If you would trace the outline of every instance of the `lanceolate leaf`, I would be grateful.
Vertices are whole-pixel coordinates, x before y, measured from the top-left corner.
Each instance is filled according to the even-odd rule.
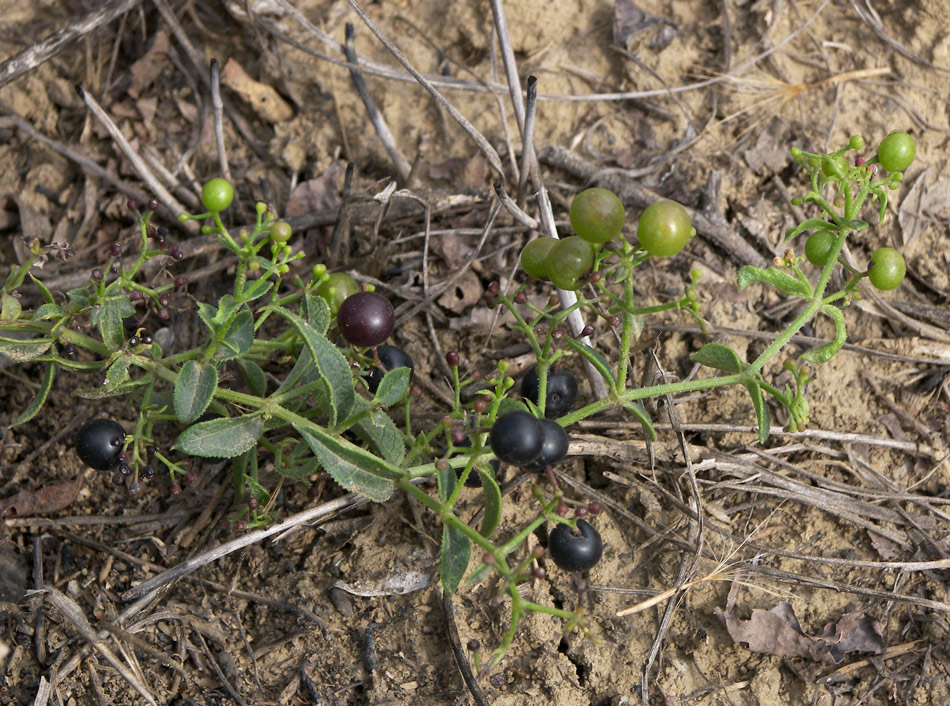
[[[240,359],[237,362],[245,383],[252,394],[261,397],[266,395],[267,384],[266,377],[261,367],[252,361]]]
[[[243,310],[234,317],[221,341],[221,345],[218,349],[215,357],[219,360],[228,360],[244,354],[253,345],[254,335],[254,323],[253,316],[249,310]]]
[[[405,456],[405,442],[402,434],[389,416],[381,410],[374,410],[354,425],[353,430],[361,437],[368,441],[381,456],[392,464],[400,464]]]
[[[591,347],[584,344],[569,337],[565,337],[563,340],[567,342],[571,347],[589,359],[594,368],[607,380],[609,388],[614,386],[614,378],[607,361],[600,353]]]
[[[447,595],[453,595],[462,579],[468,566],[471,552],[471,543],[467,536],[454,526],[446,524],[443,528],[443,535],[442,539],[440,575],[444,590]]]
[[[644,407],[638,403],[633,402],[624,405],[624,408],[638,419],[646,432],[651,441],[655,441],[657,437],[652,421],[648,413]]]
[[[16,339],[0,337],[0,354],[5,355],[17,363],[30,361],[45,354],[50,348],[52,341],[48,339],[20,340]]]
[[[824,345],[808,351],[801,355],[800,359],[807,362],[818,364],[824,363],[831,359],[845,343],[847,335],[844,315],[841,310],[832,305],[824,305],[821,310],[833,320],[835,328],[835,335],[833,340]]]
[[[797,277],[789,274],[784,270],[773,267],[766,269],[747,265],[740,268],[738,276],[738,289],[742,290],[754,282],[763,282],[771,285],[786,294],[806,298],[811,297],[810,285]]]
[[[369,452],[341,438],[295,425],[295,429],[308,444],[321,464],[336,482],[346,489],[360,494],[374,501],[383,502],[391,496],[394,488],[392,481],[402,475],[400,471]]]
[[[303,303],[303,314],[309,324],[317,331],[322,334],[326,334],[329,327],[331,316],[329,306],[324,298],[308,293],[304,296]]]
[[[54,362],[49,362],[46,367],[44,373],[39,389],[30,404],[12,423],[11,427],[24,423],[32,419],[42,408],[47,398],[53,383],[56,366]]]
[[[328,383],[330,390],[330,407],[328,411],[331,426],[348,414],[353,405],[355,394],[352,378],[347,361],[339,350],[323,335],[298,316],[282,308],[272,307],[269,309],[287,318],[299,332],[312,358],[321,375]]]
[[[195,420],[203,414],[212,399],[218,383],[218,376],[216,368],[210,364],[202,364],[192,360],[185,363],[180,372],[174,390],[174,401],[175,413],[181,423],[188,424]]]
[[[482,482],[484,509],[482,523],[479,531],[482,536],[489,538],[498,526],[501,516],[501,493],[497,483],[491,473],[480,465],[475,469],[479,472]]]
[[[193,425],[181,433],[173,446],[184,453],[195,456],[214,458],[231,458],[239,455],[255,446],[263,430],[263,419],[256,415],[246,415],[241,417],[231,418],[219,418]]]
[[[759,384],[752,379],[742,383],[747,389],[751,397],[757,420],[760,443],[765,443],[768,438],[770,430],[770,414]]]
[[[690,356],[692,360],[703,365],[727,372],[732,373],[737,373],[742,371],[745,366],[739,357],[737,353],[728,346],[720,343],[710,343],[705,345],[698,351]]]
[[[134,314],[135,310],[133,305],[125,294],[121,293],[110,294],[107,289],[107,294],[102,302],[98,311],[94,313],[92,318],[97,320],[102,338],[106,346],[113,350],[119,350],[124,344],[124,336],[123,319]]]
[[[387,372],[384,376],[378,387],[375,395],[375,399],[378,404],[384,407],[388,407],[403,399],[407,394],[409,387],[411,374],[411,370],[405,367],[401,367]]]

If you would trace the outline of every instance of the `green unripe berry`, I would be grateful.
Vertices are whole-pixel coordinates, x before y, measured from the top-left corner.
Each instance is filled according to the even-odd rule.
[[[201,198],[202,203],[207,210],[213,213],[219,212],[228,208],[233,200],[234,193],[233,188],[229,181],[221,177],[212,179],[205,184],[202,189]]]
[[[558,243],[558,239],[550,237],[540,237],[529,242],[524,248],[520,256],[520,263],[526,274],[536,279],[545,281],[549,279],[546,262],[547,257],[553,247]]]
[[[574,232],[585,241],[592,243],[604,243],[619,235],[625,220],[625,210],[619,198],[610,190],[598,187],[585,189],[573,199],[570,208],[569,218]]]

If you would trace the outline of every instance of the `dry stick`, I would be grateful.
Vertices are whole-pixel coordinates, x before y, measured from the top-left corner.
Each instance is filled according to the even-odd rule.
[[[212,59],[210,63],[210,70],[209,75],[211,99],[213,111],[213,121],[220,174],[229,181],[233,183],[226,152],[223,130],[223,103],[220,90],[220,73],[218,59]]]
[[[88,92],[77,86],[77,91],[80,97],[93,114],[107,130],[122,152],[139,176],[165,207],[175,217],[186,210],[153,174],[139,155],[131,146],[109,115]],[[194,221],[188,221],[180,225],[194,235],[200,231],[198,224]]]
[[[475,143],[502,180],[506,177],[498,153],[478,130],[417,70],[413,66],[397,47],[389,40],[354,0],[347,0],[352,8],[386,48],[432,96],[440,106],[450,114]],[[509,196],[502,201],[509,213],[519,221],[527,225],[537,222],[521,210]],[[499,186],[496,182],[496,193]]]
[[[79,632],[82,637],[105,658],[136,691],[150,704],[157,706],[157,702],[148,690],[99,638],[76,602],[52,586],[47,586],[43,590],[49,601]]]
[[[410,169],[409,163],[399,150],[392,134],[386,122],[369,91],[365,81],[359,68],[350,68],[351,79],[384,148],[393,163],[397,173],[398,179],[402,184],[409,185]],[[355,38],[355,29],[353,23],[345,23],[345,37],[344,52],[347,59],[351,64],[357,65],[357,54],[354,46]]]
[[[519,206],[523,206],[525,198],[529,170],[533,161],[533,168],[539,170],[533,147],[533,137],[537,100],[537,77],[529,76],[527,80],[527,87],[526,108],[524,116],[524,122],[522,144],[522,161],[519,174],[519,180],[516,200]],[[540,185],[540,177],[535,177],[535,183]]]
[[[69,43],[75,39],[90,33],[140,4],[142,0],[111,0],[92,12],[62,28],[46,39],[34,44],[0,64],[0,88],[24,74],[55,56]]]
[[[464,681],[470,692],[477,706],[486,706],[486,702],[475,675],[472,670],[461,643],[454,615],[454,607],[452,601],[452,595],[443,591],[441,603],[447,627],[447,632],[455,659]]]
[[[531,178],[536,187],[541,187],[541,182],[539,164],[533,148],[528,128],[526,108],[523,102],[520,81],[513,49],[511,42],[502,0],[491,0],[492,13],[499,42],[511,100],[515,113],[515,117],[522,134],[522,148],[524,156],[524,164],[521,171],[521,179],[524,180],[526,171],[530,172]],[[529,92],[533,81],[529,77]],[[519,190],[518,204],[522,203]],[[537,97],[535,85],[535,101]]]
[[[293,515],[282,521],[278,521],[264,529],[253,531],[195,556],[137,585],[123,593],[121,597],[123,601],[129,601],[149,596],[163,586],[225,556],[276,534],[283,533],[292,528],[367,503],[368,499],[352,493]]]
[[[32,138],[41,142],[53,150],[114,187],[119,191],[141,203],[147,202],[149,197],[142,191],[112,174],[89,158],[78,153],[62,143],[47,137],[38,131],[27,121],[17,114],[9,107],[5,105],[0,105],[0,109],[10,114],[0,118],[0,127],[12,126],[24,132]],[[83,281],[88,280],[88,273],[82,273]]]
[[[152,0],[177,40],[184,50],[195,69],[205,83],[209,84],[209,77],[205,72],[205,60],[192,44],[177,18],[165,0]],[[242,116],[229,105],[227,99],[222,97],[228,112],[229,118],[235,127],[258,157],[262,159],[269,160],[268,152],[256,142],[254,132]]]

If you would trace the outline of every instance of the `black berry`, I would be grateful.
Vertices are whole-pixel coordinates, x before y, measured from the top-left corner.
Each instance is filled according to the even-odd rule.
[[[566,524],[558,524],[550,534],[548,544],[548,549],[557,566],[566,571],[573,572],[580,572],[589,570],[598,563],[602,556],[603,546],[601,538],[596,529],[585,520],[577,519],[577,535],[573,532],[571,527]]]
[[[410,368],[410,378],[414,367],[412,359],[404,350],[396,346],[385,344],[377,347],[377,354],[384,370],[373,366],[363,375],[371,392],[375,393],[385,373],[403,367]]]
[[[499,417],[495,422],[489,434],[489,445],[498,459],[506,463],[517,466],[524,466],[533,462],[543,451],[544,433],[540,421],[528,412],[514,411]]]
[[[114,420],[102,418],[96,418],[86,423],[79,431],[76,438],[76,451],[82,461],[87,465],[97,470],[110,470],[118,463],[125,436],[125,430]]]
[[[563,427],[555,421],[550,419],[541,419],[540,423],[543,431],[543,444],[541,454],[533,461],[523,467],[527,470],[534,471],[543,471],[547,466],[556,464],[566,456],[569,446],[569,439]]]
[[[376,346],[382,343],[392,334],[395,324],[395,314],[392,306],[386,298],[374,292],[359,292],[348,297],[341,305],[337,315],[337,323],[344,338],[351,344],[366,347]]]
[[[577,399],[578,389],[577,381],[570,372],[556,368],[551,368],[548,372],[547,379],[545,409],[545,416],[551,419],[558,418],[569,412]],[[540,386],[540,381],[535,367],[530,370],[522,380],[521,393],[524,398],[538,405]]]

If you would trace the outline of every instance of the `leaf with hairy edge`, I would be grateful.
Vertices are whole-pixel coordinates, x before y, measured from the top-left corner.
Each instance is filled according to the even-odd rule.
[[[740,268],[738,276],[738,287],[740,291],[755,282],[767,283],[788,295],[800,297],[806,299],[813,295],[809,284],[795,276],[789,274],[783,270],[773,267],[766,269],[747,265]]]
[[[625,403],[624,408],[638,419],[646,432],[651,441],[655,441],[657,437],[656,432],[651,419],[648,413],[644,407],[638,403]]]
[[[443,529],[441,556],[440,575],[444,590],[447,595],[453,595],[462,579],[468,566],[471,552],[471,543],[467,536],[459,529],[445,522]],[[454,468],[449,467],[443,470],[437,470],[437,480],[439,496],[444,503],[454,491],[457,480]]]
[[[340,351],[323,335],[298,316],[284,309],[276,307],[267,307],[267,309],[287,318],[299,332],[322,378],[327,381],[330,391],[330,408],[328,412],[331,427],[339,420],[346,417],[353,405],[355,394],[352,376],[347,361]]]
[[[501,516],[501,493],[497,483],[489,471],[479,465],[475,470],[479,473],[482,481],[482,486],[484,505],[483,519],[479,532],[483,537],[489,538],[498,526]]]
[[[753,380],[748,380],[742,383],[746,388],[750,395],[756,415],[759,435],[759,441],[764,444],[768,438],[770,430],[770,415],[768,407],[765,401],[759,384]]]
[[[377,502],[388,500],[394,489],[393,480],[402,476],[401,472],[367,451],[343,439],[321,432],[317,432],[294,425],[297,431],[310,447],[319,462],[334,480],[347,490],[355,492]]]
[[[177,418],[184,424],[188,424],[200,417],[209,405],[217,388],[218,382],[218,376],[216,368],[210,364],[202,364],[192,360],[185,363],[180,372],[174,388],[174,407]]]
[[[266,377],[261,367],[252,361],[242,359],[238,359],[237,363],[243,379],[249,390],[254,396],[263,397],[266,395],[267,384]]]
[[[256,414],[232,418],[219,418],[195,424],[183,431],[175,441],[174,448],[190,455],[211,458],[232,458],[241,454],[255,446],[263,430],[264,420]]]
[[[32,282],[40,292],[45,302],[51,304],[55,304],[56,302],[53,295],[43,282],[31,274],[30,275]]]
[[[123,347],[125,341],[124,336],[123,318],[132,315],[134,311],[134,307],[125,295],[118,295],[114,296],[107,296],[102,302],[98,314],[98,322],[103,343],[112,350],[117,350]]]
[[[379,454],[392,464],[401,464],[405,456],[405,442],[403,436],[390,417],[380,410],[373,410],[368,416],[361,419],[354,425],[353,430],[362,438],[368,441]]]
[[[245,286],[241,294],[241,302],[249,302],[253,301],[269,292],[273,287],[273,281],[261,278],[253,281]]]
[[[567,342],[573,348],[587,358],[595,368],[608,382],[608,387],[613,387],[615,383],[613,374],[607,361],[602,354],[591,347],[584,344],[569,337],[565,336],[562,340]]]
[[[320,333],[325,335],[328,329],[331,318],[331,314],[329,306],[324,298],[308,293],[303,297],[303,309],[302,313],[310,325]]]
[[[388,407],[404,399],[408,391],[410,382],[411,370],[406,367],[401,367],[387,372],[380,382],[375,395],[375,399],[376,403],[383,407]]]
[[[841,310],[831,304],[822,306],[822,311],[826,314],[833,320],[835,329],[835,335],[833,340],[828,343],[816,348],[807,351],[800,356],[800,360],[816,364],[824,363],[831,359],[845,343],[847,338],[845,319]]]
[[[14,420],[10,426],[13,427],[31,420],[43,407],[53,384],[56,366],[53,362],[49,362],[45,368],[43,378],[37,391],[28,407]]]
[[[250,311],[244,310],[235,316],[228,327],[227,331],[221,339],[220,346],[215,354],[216,361],[229,360],[242,355],[248,351],[253,344],[254,336],[254,319]]]
[[[736,373],[740,372],[745,368],[745,364],[741,360],[736,352],[728,346],[720,343],[710,343],[705,345],[698,351],[690,356],[693,361],[709,367],[731,373]]]
[[[22,340],[0,337],[0,353],[8,357],[17,363],[30,361],[43,355],[48,351],[52,343],[50,339],[44,339]]]

